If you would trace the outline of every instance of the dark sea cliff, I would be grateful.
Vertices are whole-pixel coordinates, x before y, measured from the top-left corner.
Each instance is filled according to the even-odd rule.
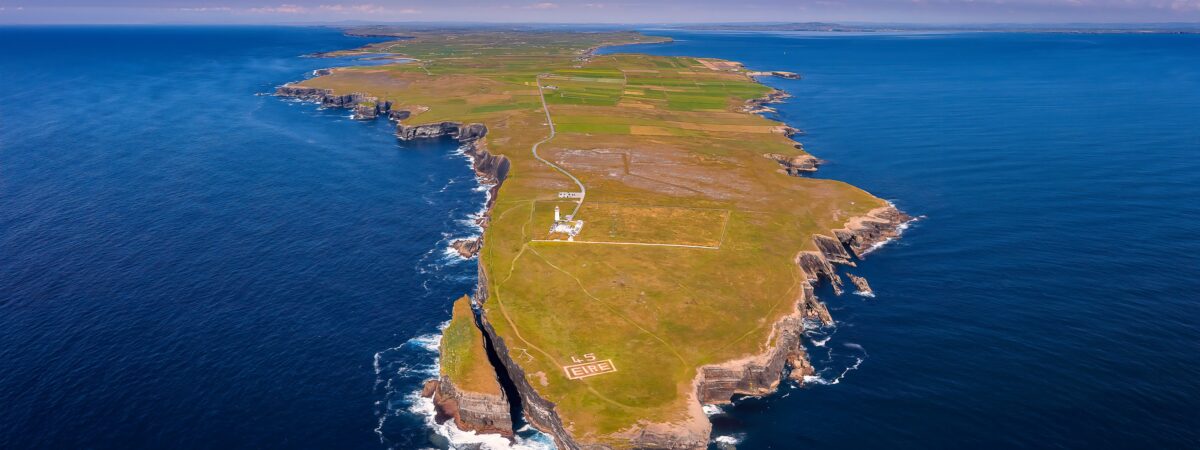
[[[431,373],[437,336],[455,298],[474,289],[476,266],[449,251],[450,240],[471,235],[486,195],[454,141],[398,141],[389,121],[351,121],[349,111],[262,95],[317,68],[362,62],[300,57],[372,42],[320,27],[7,27],[0,32],[0,220],[0,448],[428,448],[473,440],[443,428],[435,436],[414,393]],[[785,385],[778,394],[711,411],[718,442],[741,448],[1195,448],[1200,441],[1200,131],[1200,35],[951,34],[847,35],[665,32],[676,42],[605,50],[727,58],[754,69],[801,72],[803,80],[762,79],[793,94],[773,116],[808,133],[796,138],[825,163],[814,176],[848,181],[923,217],[898,240],[871,254],[854,272],[870,279],[876,298],[820,291],[838,325],[809,331],[809,351],[819,374],[803,386]],[[518,445],[541,448],[546,442],[534,436]]]

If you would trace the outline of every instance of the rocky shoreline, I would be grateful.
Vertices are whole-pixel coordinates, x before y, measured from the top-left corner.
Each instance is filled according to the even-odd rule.
[[[813,291],[820,282],[828,281],[839,296],[843,290],[843,281],[833,265],[852,265],[879,245],[897,237],[911,218],[890,204],[844,222],[843,228],[830,230],[830,235],[813,236],[815,250],[800,251],[794,260],[806,279],[792,305],[793,311],[775,322],[762,352],[739,359],[701,367],[695,376],[686,420],[668,423],[643,423],[617,434],[635,448],[679,449],[708,448],[712,425],[701,407],[705,404],[728,404],[738,395],[761,396],[774,392],[786,377],[799,381],[814,373],[803,346],[805,323],[811,321],[829,325],[834,319]],[[490,185],[489,196],[477,223],[486,229],[499,189],[511,170],[508,158],[489,153],[483,138],[487,133],[486,125],[449,122],[409,125],[400,122],[410,117],[409,111],[394,110],[392,102],[358,93],[336,95],[330,90],[288,84],[277,88],[275,95],[317,102],[323,106],[352,109],[356,119],[368,120],[383,116],[396,121],[396,137],[403,141],[445,137],[457,139],[481,183]],[[465,391],[444,376],[427,382],[422,394],[433,398],[439,423],[452,419],[459,429],[513,437],[513,419],[509,413],[511,400],[502,390],[501,395]],[[537,429],[549,434],[562,449],[608,448],[577,442],[556,412],[554,403],[543,398],[527,379],[524,369],[514,360],[504,339],[496,332],[485,313],[478,312],[477,325],[499,364],[495,366],[498,378],[503,373],[520,399],[526,420]],[[820,161],[810,155],[764,154],[781,165],[780,171],[796,177],[817,170]],[[779,102],[790,95],[774,89],[764,97],[748,101],[742,111],[750,113],[774,112],[767,104]],[[476,257],[485,243],[481,237],[453,241],[452,248],[465,258]],[[481,306],[488,300],[487,273],[481,261],[474,303]],[[851,281],[862,290],[867,280],[852,276]],[[782,125],[789,136],[801,131]]]

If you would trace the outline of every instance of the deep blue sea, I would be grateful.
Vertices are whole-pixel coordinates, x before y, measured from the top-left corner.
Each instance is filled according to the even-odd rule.
[[[899,241],[871,255],[853,272],[869,278],[877,298],[821,292],[839,326],[812,336],[823,346],[810,346],[810,355],[827,385],[814,384],[769,398],[744,400],[714,418],[716,433],[743,440],[737,448],[1200,448],[1200,35],[1117,35],[996,33],[877,35],[670,32],[675,43],[623,47],[621,51],[718,57],[744,62],[751,69],[796,71],[804,80],[762,79],[795,96],[779,106],[777,118],[807,131],[799,139],[812,154],[827,161],[816,176],[847,181],[893,202],[911,214],[924,216]]]
[[[320,68],[352,61],[300,57],[312,52],[354,47],[371,42],[322,28],[0,28],[0,208],[0,448],[245,448],[371,449],[424,447],[428,442],[424,419],[407,413],[407,398],[435,357],[427,350],[456,297],[474,290],[475,263],[458,261],[444,254],[448,239],[477,233],[470,220],[484,200],[467,162],[449,141],[398,143],[390,123],[351,121],[348,112],[259,95]]]
[[[371,42],[325,28],[243,27],[0,27],[0,448],[206,448],[403,449],[439,446],[410,395],[428,375],[439,325],[448,318],[452,299],[473,289],[475,264],[446,256],[448,240],[478,232],[471,223],[485,196],[452,141],[397,143],[389,123],[350,121],[348,113],[262,95],[317,68],[363,62],[300,57]],[[854,272],[871,279],[877,298],[822,292],[839,325],[811,333],[810,352],[821,378],[765,399],[743,399],[714,416],[715,434],[741,448],[1196,448],[1200,438],[1200,35],[992,34],[835,35],[657,32],[677,38],[672,44],[625,47],[649,53],[733,58],[753,68],[801,72],[804,80],[762,80],[794,94],[776,117],[808,132],[797,138],[826,163],[816,176],[850,181],[922,217],[900,240],[871,255]]]

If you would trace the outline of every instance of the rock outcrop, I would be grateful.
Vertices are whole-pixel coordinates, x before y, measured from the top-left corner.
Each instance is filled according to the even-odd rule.
[[[874,296],[873,291],[869,285],[868,281],[863,277],[858,276],[851,274],[847,274],[853,284],[856,286],[858,294],[868,296]]]
[[[436,411],[435,421],[440,424],[452,419],[458,428],[465,431],[474,431],[479,433],[496,434],[511,438],[514,434],[509,401],[502,391],[497,395],[474,392],[465,392],[458,389],[448,377],[443,376],[438,379],[426,381],[422,394],[433,399]]]
[[[864,216],[854,218],[847,222],[845,228],[833,231],[837,238],[854,252],[855,256],[861,259],[880,245],[899,236],[905,227],[913,218],[897,209],[892,204],[884,207],[876,208]]]
[[[750,113],[757,113],[774,112],[775,110],[767,106],[769,104],[782,102],[785,99],[792,96],[783,90],[774,89],[761,97],[748,100],[743,107],[742,111]]]
[[[772,76],[780,78],[789,79],[801,79],[801,77],[798,73],[783,71],[757,71],[755,72],[749,72],[748,75],[753,76]]]
[[[459,122],[443,122],[415,125],[398,124],[397,129],[397,136],[402,140],[408,140],[426,138],[433,138],[445,136],[449,136],[463,142],[475,141],[487,134],[487,127],[479,123],[463,125]]]
[[[770,153],[762,155],[766,158],[776,161],[781,167],[781,172],[794,176],[799,176],[817,171],[820,161],[816,158],[807,154],[803,154],[791,156],[774,153]]]
[[[729,403],[735,395],[761,396],[773,392],[782,380],[785,367],[800,365],[803,370],[804,365],[797,362],[806,358],[802,344],[805,315],[802,307],[776,323],[771,336],[767,341],[774,343],[766,352],[746,358],[702,367],[697,384],[700,402],[707,404],[718,404]]]
[[[450,245],[460,256],[466,259],[469,259],[477,256],[482,246],[482,237],[473,237],[475,238],[453,240]]]
[[[426,139],[448,136],[461,142],[464,154],[470,158],[476,176],[482,184],[490,185],[485,212],[476,220],[480,226],[486,228],[490,219],[490,210],[496,199],[501,184],[508,175],[511,165],[510,161],[502,155],[494,155],[487,151],[486,142],[482,139],[487,133],[486,125],[476,123],[464,125],[457,122],[441,122],[419,125],[407,125],[400,122],[397,126],[397,137],[401,140]]]
[[[275,95],[283,97],[291,97],[320,103],[322,107],[326,107],[352,109],[354,118],[362,120],[370,120],[382,115],[390,115],[392,102],[388,101],[382,101],[376,97],[358,93],[339,95],[334,95],[332,90],[291,84],[287,84],[276,89]]]
[[[486,314],[480,316],[480,326],[490,340],[501,365],[498,369],[506,372],[519,393],[526,420],[535,427],[553,437],[558,448],[563,449],[578,449],[582,448],[567,431],[555,410],[555,404],[541,397],[533,386],[529,383],[524,370],[512,357],[513,353],[504,340],[495,331]],[[487,301],[487,279],[482,264],[480,264],[478,287],[474,301],[481,304]]]

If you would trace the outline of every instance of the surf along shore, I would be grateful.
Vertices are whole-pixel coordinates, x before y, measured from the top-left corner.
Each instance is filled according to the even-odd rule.
[[[885,201],[846,183],[802,176],[817,169],[818,162],[790,137],[799,131],[758,115],[787,95],[756,82],[741,64],[719,60],[627,54],[596,56],[591,52],[601,46],[663,41],[631,32],[591,33],[491,31],[412,32],[375,28],[353,32],[399,39],[345,52],[357,55],[376,53],[412,58],[404,63],[323,70],[313,78],[279,87],[276,94],[354,110],[355,117],[368,120],[384,116],[396,121],[399,140],[451,137],[459,141],[482,183],[490,185],[481,240],[454,245],[462,255],[479,257],[479,284],[473,298],[458,301],[442,343],[440,375],[424,387],[438,409],[438,422],[452,420],[459,429],[513,436],[514,409],[532,426],[552,436],[559,448],[707,448],[712,427],[701,405],[729,403],[735,395],[768,395],[788,376],[798,380],[812,373],[802,343],[805,322],[832,323],[833,318],[813,292],[814,284],[828,281],[840,294],[843,284],[833,265],[850,265],[881,243],[896,237],[909,217]]]

